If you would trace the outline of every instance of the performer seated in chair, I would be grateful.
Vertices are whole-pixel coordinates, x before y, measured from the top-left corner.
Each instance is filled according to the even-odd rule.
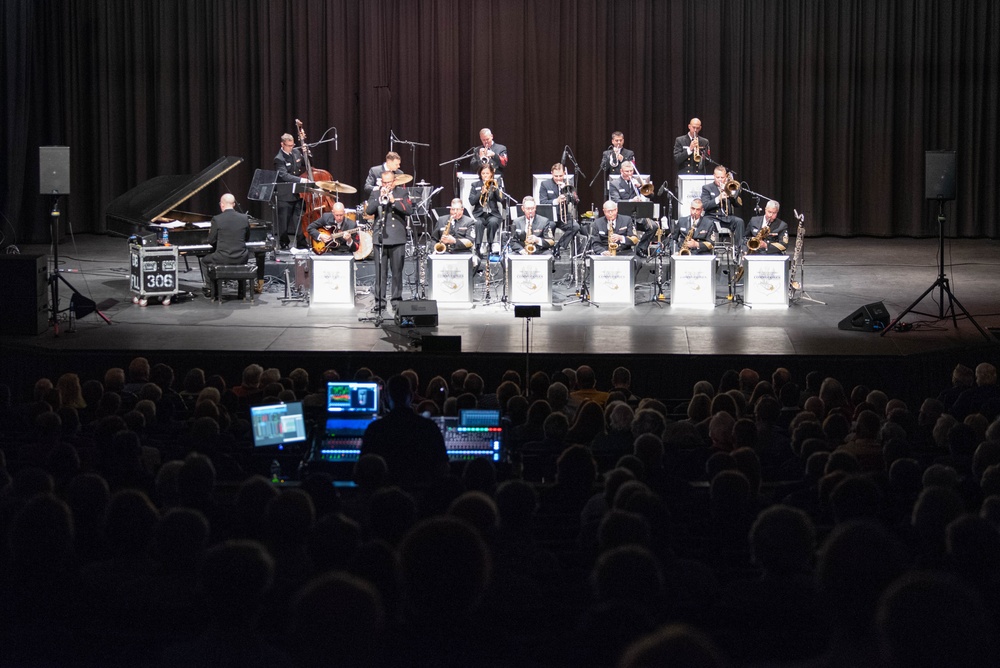
[[[747,235],[749,239],[747,243],[748,247],[748,253],[759,254],[785,254],[789,243],[788,227],[785,222],[777,218],[780,206],[777,201],[771,200],[766,204],[763,216],[755,216],[750,219]],[[767,225],[767,232],[762,234],[761,230]]]
[[[307,231],[311,241],[314,252],[318,254],[353,253],[361,247],[355,223],[346,217],[346,209],[343,203],[336,202],[333,206],[331,211],[323,214],[317,219],[309,224]]]
[[[541,254],[546,252],[555,245],[553,221],[536,214],[537,206],[533,197],[527,195],[522,202],[523,216],[514,219],[511,242],[511,252],[518,254]]]
[[[616,244],[615,254],[631,253],[638,240],[636,235],[632,218],[626,215],[619,215],[617,202],[609,200],[604,203],[603,208],[604,215],[595,221],[593,240],[591,246],[591,253],[608,256],[612,254],[609,245],[609,235],[611,243]]]
[[[466,214],[461,198],[454,198],[450,204],[449,215],[440,217],[431,236],[436,240],[434,253],[467,253],[473,250],[474,243],[475,221]]]
[[[472,184],[469,201],[472,206],[472,214],[476,221],[476,232],[475,236],[480,253],[484,252],[482,244],[487,243],[485,253],[491,252],[489,246],[493,244],[503,216],[502,207],[503,200],[500,182],[496,179],[493,167],[489,165],[483,165],[479,171],[480,179]],[[495,252],[499,252],[499,248],[495,248]]]
[[[556,225],[556,229],[562,230],[563,234],[556,246],[561,249],[571,242],[574,236],[580,233],[582,227],[578,221],[579,199],[575,188],[567,183],[565,167],[560,163],[555,163],[550,170],[552,178],[541,182],[539,190],[539,203],[545,205],[553,205],[560,214]],[[565,221],[563,217],[563,211],[565,215]]]
[[[717,220],[722,227],[729,229],[732,237],[734,253],[738,256],[742,253],[745,236],[745,221],[734,213],[737,202],[732,199],[724,189],[730,177],[727,168],[720,165],[713,171],[714,181],[703,186],[701,196],[706,216]]]
[[[236,200],[232,194],[226,193],[220,199],[219,205],[222,212],[212,218],[208,241],[214,247],[214,251],[202,257],[200,261],[202,277],[204,285],[203,291],[205,296],[211,298],[212,294],[208,277],[210,268],[217,265],[235,265],[246,264],[250,255],[246,245],[250,232],[248,215],[235,211]]]
[[[695,198],[690,205],[690,215],[679,219],[671,238],[675,245],[679,254],[705,254],[713,252],[717,238],[717,233],[714,220],[703,215],[703,204],[701,199]]]

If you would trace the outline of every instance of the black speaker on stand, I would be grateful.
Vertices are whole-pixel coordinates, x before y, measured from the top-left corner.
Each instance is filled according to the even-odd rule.
[[[954,326],[957,330],[956,306],[987,340],[992,340],[992,336],[980,325],[962,305],[950,289],[949,281],[944,270],[944,234],[943,229],[946,222],[944,211],[944,201],[955,199],[956,193],[955,183],[956,161],[956,151],[925,151],[925,197],[929,200],[938,200],[938,218],[939,246],[938,250],[939,270],[937,279],[909,306],[900,313],[898,317],[882,330],[881,336],[894,329],[904,316],[911,312],[933,318],[939,321],[945,319],[949,312]],[[937,315],[914,310],[917,305],[935,289],[939,289],[938,308]],[[950,304],[945,309],[945,296]]]
[[[65,284],[72,293],[69,306],[70,316],[70,326],[68,331],[74,331],[76,318],[95,312],[110,325],[111,321],[101,311],[97,310],[93,301],[83,296],[59,273],[60,214],[60,197],[70,194],[70,148],[65,146],[39,147],[39,194],[51,196],[53,205],[51,211],[52,270],[48,278],[48,284],[51,292],[50,303],[50,321],[55,335],[59,336],[59,282]]]

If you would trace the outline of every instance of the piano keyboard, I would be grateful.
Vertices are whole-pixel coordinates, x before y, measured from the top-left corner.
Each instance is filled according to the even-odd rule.
[[[213,246],[210,244],[192,244],[188,245],[177,245],[179,254],[184,255],[194,255],[201,256],[209,253],[213,251]],[[266,252],[274,249],[274,244],[273,239],[262,241],[250,241],[246,242],[246,248],[252,253]]]

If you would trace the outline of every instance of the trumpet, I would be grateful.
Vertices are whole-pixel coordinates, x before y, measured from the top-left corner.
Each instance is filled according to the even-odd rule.
[[[608,161],[608,165],[612,168],[618,168],[623,160],[622,156],[620,152],[620,148],[612,146],[612,150],[609,156]]]
[[[499,187],[496,179],[488,179],[483,185],[480,197],[480,206],[486,207],[494,189],[498,189]]]
[[[701,162],[702,158],[700,146],[700,142],[697,134],[695,134],[694,139],[695,146],[692,152],[692,156],[693,162],[697,164]]]
[[[380,205],[384,206],[389,204],[392,191],[392,186],[388,187],[384,187],[380,188],[380,196],[379,201]]]

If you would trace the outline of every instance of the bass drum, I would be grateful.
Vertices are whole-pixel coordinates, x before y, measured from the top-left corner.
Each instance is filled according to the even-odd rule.
[[[358,233],[358,239],[361,247],[353,253],[355,260],[360,261],[370,256],[373,250],[373,241],[371,232],[364,230],[360,230]]]

